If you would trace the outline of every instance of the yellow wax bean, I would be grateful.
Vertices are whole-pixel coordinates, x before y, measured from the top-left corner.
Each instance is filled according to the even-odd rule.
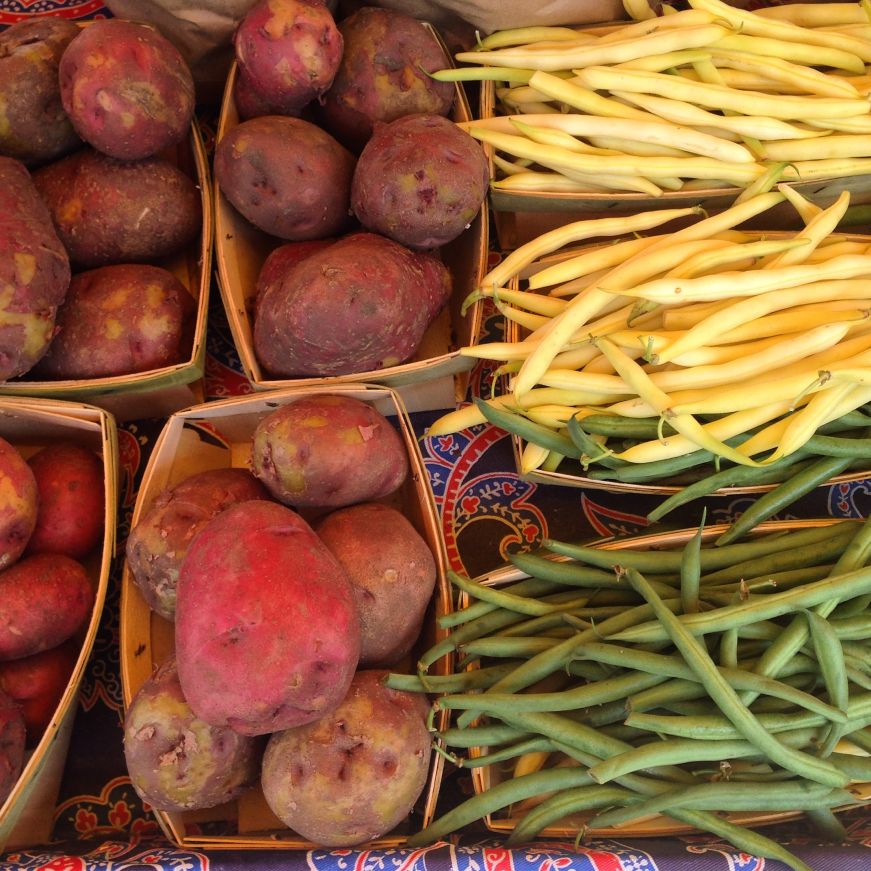
[[[531,352],[531,345],[518,342],[487,342],[476,345],[466,346],[459,348],[459,355],[478,359],[509,361],[523,359]]]
[[[783,184],[777,184],[777,190],[784,194],[806,224],[822,211],[822,208],[809,200],[789,185]]]
[[[511,112],[534,114],[539,115],[545,113],[556,115],[562,111],[561,107],[544,102],[530,101],[506,106]]]
[[[574,72],[584,86],[593,89],[647,93],[668,93],[671,98],[699,104],[706,107],[750,114],[766,115],[786,120],[831,117],[848,117],[867,114],[870,108],[867,100],[861,99],[782,95],[736,89],[727,86],[711,84],[660,73],[595,66],[590,66]]]
[[[524,363],[514,382],[514,395],[521,396],[536,384],[567,340],[590,320],[611,298],[611,294],[597,288],[591,288],[573,297],[565,311],[553,319],[545,329],[542,340]],[[739,205],[732,207],[681,229],[667,237],[658,240],[639,254],[611,270],[609,283],[616,292],[621,292],[627,277],[635,270],[639,259],[648,259],[651,252],[655,252],[654,265],[666,248],[671,249],[677,242],[705,239],[731,229],[783,200],[783,195],[778,192],[769,192]]]
[[[555,368],[576,369],[580,369],[586,366],[594,359],[600,356],[600,352],[589,342],[586,346],[564,351],[557,355],[554,359],[553,364]]]
[[[531,26],[533,27],[512,28],[496,31],[479,40],[477,45],[480,50],[489,50],[547,40],[556,41],[586,43],[595,42],[597,37],[587,34],[582,30],[558,26]]]
[[[854,54],[835,48],[797,42],[790,42],[762,37],[733,33],[729,33],[712,45],[711,51],[723,49],[752,55],[772,62],[776,65],[782,60],[806,66],[810,72],[822,76],[826,75],[811,68],[815,66],[826,66],[859,74],[864,72],[865,66],[861,58]],[[735,67],[767,75],[763,68],[749,67]],[[841,80],[848,87],[844,93],[848,96],[856,96],[856,90]]]
[[[719,115],[689,103],[649,94],[614,91],[614,95],[626,100],[666,120],[682,125],[699,127],[706,126],[760,139],[818,138],[823,131],[808,130],[778,119],[762,116],[740,115]]]
[[[564,310],[567,304],[565,301],[543,295],[510,288],[495,288],[483,286],[471,294],[463,304],[463,311],[467,309],[469,304],[481,298],[489,298],[498,297],[501,301],[524,308],[531,312],[552,317]]]
[[[509,132],[518,132],[532,140],[540,143],[557,145],[578,153],[597,154],[614,154],[619,152],[593,146],[558,128],[545,125],[534,125],[521,120],[518,116],[500,116],[509,122],[510,127]],[[563,118],[563,114],[558,116],[545,116],[549,118]]]
[[[456,54],[456,60],[464,64],[477,64],[552,71],[569,69],[590,64],[608,64],[619,63],[639,57],[704,46],[726,34],[727,30],[719,24],[708,23],[698,25],[660,29],[644,35],[580,45],[558,44],[539,51],[529,46],[500,49],[488,52],[464,51]]]
[[[578,171],[572,166],[567,164],[561,159],[546,159],[540,156],[539,161],[542,166],[561,172],[571,179],[581,182],[589,181],[593,184],[597,184],[605,186],[612,190],[627,192],[639,192],[655,198],[662,194],[662,187],[642,175],[635,173],[631,173],[616,175],[605,173],[596,173],[589,169],[585,171]],[[619,160],[629,159],[624,155],[619,155]],[[608,159],[604,158],[589,157],[593,160]],[[661,185],[663,180],[656,179]],[[543,148],[549,146],[537,146]]]
[[[503,89],[497,89],[496,94],[497,99],[506,105],[514,105],[519,106],[530,103],[546,103],[550,102],[547,96],[527,85]]]
[[[732,29],[750,36],[768,37],[787,42],[807,43],[836,49],[853,51],[866,62],[871,60],[871,45],[863,45],[861,40],[847,42],[836,34],[831,34],[812,28],[799,27],[787,21],[781,21],[758,16],[751,12],[734,8],[719,0],[690,0],[690,6],[695,9],[701,9],[728,23]]]
[[[623,155],[652,156],[660,156],[676,158],[684,158],[689,156],[692,152],[669,146],[654,144],[646,142],[612,136],[590,136],[589,141],[598,147],[604,149],[610,149]],[[741,161],[750,163],[753,159],[751,154],[751,161]],[[731,145],[736,143],[727,143]]]
[[[730,305],[705,318],[689,329],[673,344],[659,353],[660,362],[665,363],[676,359],[688,351],[711,344],[716,337],[767,314],[794,306],[837,299],[862,299],[868,292],[868,281],[861,279],[818,281],[800,287],[776,290],[745,298],[739,298]]]
[[[816,281],[857,278],[864,276],[871,277],[871,257],[864,255],[844,255],[816,264],[808,265],[804,264],[752,271],[729,271],[695,278],[673,279],[660,278],[651,280],[622,291],[626,296],[634,296],[662,303],[718,299],[736,297],[752,296],[780,289],[793,288]]]
[[[548,449],[531,442],[525,442],[520,454],[520,470],[521,474],[527,474],[534,471],[542,466],[546,461],[550,452]]]
[[[575,415],[578,409],[574,406],[550,404],[533,407],[525,411],[525,416],[531,420],[542,425],[556,430],[566,426],[568,420]]]
[[[606,26],[602,28],[585,28],[585,32],[599,33],[600,42],[606,43],[644,35],[670,28],[682,28],[707,24],[713,21],[714,17],[708,13],[700,10],[685,9],[667,17],[657,17],[638,23],[621,23],[615,26]]]
[[[590,182],[581,182],[569,178],[562,173],[529,171],[515,173],[502,179],[491,182],[491,189],[503,191],[530,191],[574,193],[592,190],[607,190],[607,187]]]
[[[812,160],[799,160],[791,161],[784,171],[784,181],[811,181],[816,179],[837,178],[843,178],[871,173],[871,157],[856,157],[852,158],[824,158]]]
[[[746,432],[789,412],[789,401],[768,403],[740,412],[730,414],[704,425],[711,437],[722,441]],[[682,456],[700,449],[698,444],[681,435],[671,435],[661,440],[653,440],[639,443],[613,457],[634,463],[642,463]]]
[[[746,260],[748,264],[746,268],[750,268],[758,259],[774,253],[780,253],[803,247],[811,248],[810,239],[792,238],[788,239],[763,240],[737,245],[731,245],[727,243],[723,247],[705,250],[689,258],[668,272],[664,277],[672,278],[692,277],[709,273],[728,265],[735,265]]]
[[[721,82],[728,87],[745,91],[794,96],[807,96],[803,90],[766,76],[727,68],[721,68],[720,73]],[[698,82],[703,80],[693,68],[679,68],[674,70],[673,74],[687,80]]]
[[[839,310],[829,303],[802,307],[772,315],[761,317],[717,336],[720,343],[741,343],[761,338],[794,332],[814,326],[822,320],[844,322],[849,326],[849,322],[868,320],[870,310],[856,307]],[[854,306],[854,301],[846,301],[845,305]]]
[[[715,365],[737,359],[764,349],[782,340],[787,334],[768,337],[750,342],[725,345],[708,346],[688,351],[675,359],[672,363],[683,367],[710,365]]]
[[[583,391],[595,394],[607,395],[622,394],[633,394],[634,390],[617,375],[593,372],[591,373],[568,370],[549,369],[542,377],[540,383],[545,386],[564,390]]]
[[[871,116],[857,116],[852,118],[836,119],[812,119],[807,122],[811,128],[828,131],[837,131],[843,133],[862,134],[864,135],[871,134]],[[782,137],[785,139],[789,137]]]
[[[813,217],[797,235],[794,239],[804,241],[808,244],[783,251],[763,264],[764,268],[773,269],[806,262],[808,257],[818,245],[831,236],[845,214],[850,202],[850,195],[848,191],[842,191],[834,203],[829,207]]]
[[[865,23],[867,20],[859,3],[851,2],[817,3],[797,3],[756,9],[755,14],[762,17],[786,21],[801,27],[815,27],[856,23]]]
[[[770,160],[803,161],[815,160],[821,158],[832,159],[862,157],[871,157],[871,137],[861,134],[833,134],[821,139],[817,139],[768,141],[764,143],[765,158]]]
[[[494,165],[504,173],[509,176],[515,174],[526,172],[531,162],[523,160],[514,162],[509,161],[494,153],[493,158]]]
[[[618,217],[590,219],[577,221],[540,235],[514,250],[482,278],[482,287],[502,286],[521,269],[543,256],[567,245],[585,239],[619,235],[647,230],[680,218],[700,214],[699,207],[659,210]]]
[[[614,65],[618,68],[638,69],[658,72],[663,71],[686,64],[690,64],[709,57],[708,49],[704,48],[670,52],[665,54],[653,55],[638,58]]]
[[[691,303],[679,306],[664,308],[661,317],[662,328],[671,331],[685,331],[699,322],[702,318],[731,304],[729,300],[718,300],[713,302]]]
[[[508,320],[518,324],[528,330],[535,330],[545,325],[550,319],[550,318],[539,315],[517,308],[505,305],[499,298],[498,294],[494,294],[493,298],[495,306],[500,313]]]
[[[843,240],[835,242],[828,242],[814,249],[809,255],[806,262],[818,262],[847,254],[871,254],[871,246],[867,243],[856,241]]]

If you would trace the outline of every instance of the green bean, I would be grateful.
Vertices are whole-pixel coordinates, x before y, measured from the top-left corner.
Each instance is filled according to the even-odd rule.
[[[867,756],[858,756],[851,753],[836,753],[832,754],[829,758],[838,768],[846,773],[855,781],[867,782],[871,781],[871,759]]]
[[[509,557],[510,562],[522,571],[530,575],[559,583],[566,586],[614,589],[625,589],[626,585],[620,582],[614,573],[581,565],[571,562],[524,553],[517,553]],[[668,589],[658,582],[657,586],[662,590]],[[675,590],[671,589],[669,593],[674,594]]]
[[[871,754],[871,735],[864,729],[859,730],[855,730],[850,733],[848,740],[860,749],[867,753]]]
[[[844,527],[855,529],[859,527],[855,521],[845,520],[831,525],[807,528],[776,535],[760,536],[752,540],[725,547],[703,549],[700,555],[701,571],[710,572],[743,561],[761,557],[776,552],[784,552],[842,534]],[[681,551],[646,551],[630,549],[611,550],[545,539],[542,543],[543,548],[600,568],[614,568],[618,566],[630,566],[640,571],[659,573],[679,573],[682,557]]]
[[[818,833],[828,840],[835,843],[845,843],[848,839],[848,835],[843,825],[835,816],[830,809],[824,808],[806,809],[806,815],[813,824]]]
[[[830,618],[829,622],[839,638],[844,641],[866,640],[871,638],[871,615],[866,613],[849,617],[840,618],[834,616]]]
[[[808,451],[821,456],[858,458],[865,459],[871,458],[871,439],[865,438],[846,438],[815,434],[806,442],[805,447]]]
[[[703,509],[701,522],[698,529],[694,535],[687,543],[683,550],[680,571],[680,593],[683,613],[695,613],[700,610],[699,591],[701,571],[700,558],[702,539],[706,515]]]
[[[802,584],[820,580],[830,575],[834,564],[828,563],[820,565],[812,565],[763,574],[753,577],[745,578],[743,582],[751,593],[762,593],[769,589],[770,584],[770,591],[793,588]],[[731,583],[724,585],[709,585],[705,588],[707,593],[732,592],[737,584]]]
[[[595,462],[609,469],[619,469],[628,465],[627,461],[614,459],[611,455],[611,451],[587,433],[582,426],[576,415],[572,415],[566,423],[566,431],[576,449],[580,452],[581,464],[586,469],[590,462]]]
[[[863,568],[855,571],[831,577],[793,589],[754,598],[744,602],[697,614],[683,615],[677,618],[679,625],[694,635],[702,635],[725,630],[734,626],[744,626],[759,620],[767,620],[833,600],[850,598],[855,595],[871,591],[871,568]],[[644,623],[631,628],[607,635],[608,640],[621,642],[648,643],[669,640],[661,621]]]
[[[866,613],[871,605],[871,594],[867,594],[863,596],[857,597],[851,601],[839,604],[837,612],[839,617],[848,617]]]
[[[662,714],[637,713],[633,711],[627,717],[625,722],[633,727],[659,734],[681,738],[723,741],[724,740],[742,740],[740,734],[726,717],[721,715],[681,716]],[[807,711],[798,713],[768,714],[757,714],[757,718],[762,726],[773,734],[792,730],[823,726],[830,722],[822,715]]]
[[[480,398],[475,398],[475,404],[478,410],[487,421],[513,435],[544,448],[574,459],[581,459],[582,453],[571,439],[558,433],[547,427],[534,422],[521,414],[491,404]]]
[[[633,793],[620,787],[591,785],[563,791],[546,800],[526,813],[516,825],[506,841],[507,847],[527,842],[534,839],[548,826],[574,813],[608,806],[631,797]]]
[[[408,836],[406,844],[414,848],[424,846],[444,838],[455,830],[514,803],[547,792],[581,786],[592,783],[587,770],[582,768],[560,768],[540,771],[507,780],[499,783],[454,807],[421,831]]]
[[[533,752],[544,752],[554,750],[554,744],[546,738],[535,737],[526,739],[517,743],[489,753],[465,758],[460,762],[460,767],[467,768],[478,768],[500,763]]]
[[[773,489],[760,495],[741,515],[715,542],[718,547],[729,544],[742,537],[761,522],[770,518],[779,512],[833,477],[842,473],[849,465],[851,459],[839,457],[822,457]]]
[[[670,435],[676,432],[667,422],[660,424],[659,418],[630,418],[617,415],[599,414],[592,414],[583,418],[583,427],[586,432],[593,434],[617,438],[627,438],[641,440],[649,440],[658,438],[662,435]]]
[[[515,661],[446,675],[427,675],[425,681],[413,674],[389,673],[384,680],[384,685],[392,689],[414,692],[460,692],[472,689],[486,688],[517,666]]]
[[[842,710],[846,711],[849,703],[849,684],[843,648],[840,641],[825,619],[813,611],[805,611],[811,638],[828,696],[832,703]],[[833,724],[829,729],[819,753],[821,757],[829,756],[843,733],[842,727]]]
[[[712,460],[714,455],[707,451],[700,450],[676,457],[640,463],[624,465],[618,468],[603,470],[595,470],[588,472],[588,477],[594,480],[603,480],[627,483],[636,483],[653,480],[659,481],[673,477],[676,473],[700,466]]]
[[[790,474],[793,466],[806,458],[806,454],[798,452],[781,459],[762,469],[751,466],[728,466],[705,477],[685,486],[665,499],[647,515],[648,522],[654,523],[681,506],[713,493],[722,488],[760,485],[772,483],[778,483]]]
[[[477,602],[465,608],[438,617],[438,623],[441,628],[447,629],[474,619],[492,611],[499,606],[487,602]],[[538,596],[556,589],[556,584],[537,578],[529,578],[502,589],[506,592],[522,596]]]
[[[601,828],[622,825],[648,815],[660,813],[669,808],[689,807],[699,810],[726,811],[787,811],[804,810],[820,807],[827,808],[851,802],[853,797],[847,790],[831,789],[823,785],[799,781],[751,785],[719,782],[672,789],[660,795],[597,815],[588,823],[590,827]]]
[[[635,590],[653,607],[657,617],[671,639],[689,665],[705,685],[710,697],[744,737],[775,763],[803,777],[833,786],[844,786],[849,781],[829,763],[788,747],[765,731],[754,715],[740,700],[737,693],[711,661],[705,649],[670,610],[662,605],[661,599],[650,587],[640,573],[629,568],[626,573],[628,580]]]
[[[546,604],[537,599],[516,595],[472,580],[449,570],[446,575],[451,584],[478,600],[487,602],[503,609],[527,615],[538,616],[554,612],[558,606]],[[587,602],[585,597],[582,602]]]
[[[667,677],[704,683],[696,671],[679,657],[628,649],[615,644],[585,644],[575,649],[575,655],[617,665],[622,664],[627,668]],[[783,699],[795,705],[817,713],[836,723],[846,723],[847,717],[843,710],[828,704],[813,696],[795,689],[788,684],[758,675],[744,669],[715,666],[717,670],[735,689],[744,690],[753,689],[761,693]]]
[[[528,737],[530,732],[512,728],[503,724],[491,724],[484,726],[476,726],[472,728],[449,728],[441,731],[437,734],[446,745],[459,748],[486,747],[512,742]]]

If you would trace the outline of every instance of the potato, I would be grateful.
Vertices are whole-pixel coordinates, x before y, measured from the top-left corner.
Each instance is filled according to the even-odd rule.
[[[377,121],[388,122],[405,115],[420,113],[447,115],[451,109],[455,93],[455,84],[434,80],[427,74],[449,66],[450,60],[422,22],[402,12],[363,5],[338,25],[344,41],[343,57],[332,85],[320,100],[319,121],[341,142],[356,152],[360,151],[370,136]]]
[[[152,261],[180,251],[194,241],[201,229],[202,217],[200,194],[194,181],[170,161],[156,157],[133,161],[119,161],[90,148],[84,148],[76,153],[37,170],[33,177],[39,194],[49,207],[56,230],[74,265],[87,268],[118,263]]]
[[[194,305],[192,297],[174,274],[160,267],[143,264],[120,264],[101,267],[76,274],[71,281],[66,300],[57,313],[57,332],[46,354],[34,369],[37,374],[48,379],[83,379],[133,374],[181,363],[189,352],[189,321]]]
[[[424,616],[435,586],[436,564],[428,545],[406,517],[397,510],[384,504],[372,502],[352,506],[331,513],[318,521],[314,527],[317,534],[344,567],[354,588],[361,624],[361,644],[360,665],[365,666],[392,666],[408,654],[420,634]]]
[[[105,19],[88,24],[70,43],[60,60],[59,75],[62,104],[80,137],[103,153],[122,160],[136,160],[152,156],[180,142],[189,133],[195,105],[194,83],[189,69],[178,49],[156,30],[145,25],[119,19]]]
[[[14,788],[23,769],[25,748],[25,726],[22,712],[14,700],[0,690],[0,807],[4,803]]]
[[[239,734],[225,726],[212,726],[196,716],[187,703],[180,685],[175,661],[171,657],[140,687],[127,709],[124,725],[124,754],[132,785],[142,799],[158,810],[175,811],[209,808],[234,799],[257,781],[263,742]]]
[[[0,380],[5,380],[27,373],[46,351],[53,334],[57,308],[64,299],[70,282],[69,258],[54,229],[47,208],[40,198],[24,164],[11,158],[0,157],[0,287],[5,288],[0,305]]]
[[[488,191],[489,169],[482,148],[470,135],[444,116],[417,114],[378,124],[358,159],[353,178],[351,200],[353,210],[363,226],[414,249],[425,250],[436,248],[453,240],[470,224],[479,211]]]
[[[79,655],[80,645],[76,639],[70,639],[60,645],[33,655],[0,663],[0,690],[12,698],[20,707],[24,720],[26,732],[26,746],[31,747],[36,745],[51,721],[65,691]]]
[[[261,365],[274,377],[331,376],[376,370],[401,364],[412,358],[433,318],[450,296],[451,276],[444,264],[426,254],[414,252],[393,241],[373,233],[355,233],[310,256],[287,273],[283,281],[265,290],[256,307],[253,335],[254,350]]]
[[[321,0],[260,0],[247,13],[236,29],[233,41],[238,68],[246,80],[246,86],[269,104],[275,113],[295,115],[309,102],[320,97],[332,83],[342,55],[343,41],[330,11]]]
[[[20,160],[31,167],[54,160],[82,143],[62,106],[58,77],[59,60],[67,46],[80,31],[72,21],[57,17],[35,17],[12,25],[0,33],[0,154]]]
[[[357,673],[343,702],[331,713],[310,724],[271,735],[263,759],[261,781],[265,799],[276,816],[301,836],[325,847],[350,847],[377,838],[395,828],[411,811],[426,782],[431,753],[431,738],[426,726],[427,702],[421,695],[385,688],[382,681],[387,672],[365,669]]]
[[[270,498],[267,490],[250,472],[238,468],[209,469],[191,475],[159,493],[149,510],[141,516],[129,535],[125,544],[127,565],[136,584],[150,608],[167,620],[175,620],[176,591],[180,566],[194,537],[213,517],[231,505],[248,500]]]
[[[257,500],[232,505],[205,525],[190,545],[178,578],[175,638],[179,676],[184,695],[195,714],[213,726],[227,726],[244,735],[258,735],[300,725],[323,716],[342,701],[358,663],[360,646],[359,619],[349,580],[335,558],[299,514],[273,501]]]
[[[17,561],[24,551],[36,525],[39,503],[39,493],[36,478],[31,468],[16,448],[4,439],[0,437],[0,479],[3,483],[2,500],[0,500],[0,572]]]
[[[223,195],[240,214],[260,230],[285,240],[298,241],[322,238],[342,232],[350,223],[350,187],[355,158],[331,136],[309,121],[280,115],[253,117],[232,129],[217,143],[214,159],[214,175]]]
[[[387,419],[373,407],[353,397],[329,394],[315,394],[276,409],[261,420],[252,436],[252,466],[254,473],[276,499],[291,506],[336,508],[384,497],[398,489],[408,475],[408,458],[400,436]]]
[[[94,592],[84,568],[76,560],[61,554],[37,554],[23,558],[0,574],[0,661],[21,658],[58,646],[76,633],[89,619],[94,603]]]
[[[268,287],[273,284],[280,283],[291,268],[312,254],[327,247],[337,240],[330,238],[297,242],[288,242],[270,251],[259,272],[255,292],[255,298],[259,299]]]

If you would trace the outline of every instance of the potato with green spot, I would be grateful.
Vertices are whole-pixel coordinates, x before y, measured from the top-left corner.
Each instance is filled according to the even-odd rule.
[[[255,429],[252,442],[252,464],[254,473],[276,499],[290,506],[336,508],[381,498],[394,492],[404,481],[408,472],[408,459],[402,440],[387,418],[373,407],[358,399],[337,394],[315,394],[281,407],[263,418]]]

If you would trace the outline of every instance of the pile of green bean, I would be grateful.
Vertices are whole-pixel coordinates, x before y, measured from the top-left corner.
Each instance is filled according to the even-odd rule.
[[[452,725],[438,733],[439,744],[459,766],[488,766],[489,787],[441,816],[409,841],[418,845],[433,842],[483,817],[511,810],[510,844],[522,843],[582,812],[580,832],[625,824],[656,813],[718,836],[749,853],[780,860],[796,871],[811,869],[782,846],[719,812],[803,811],[832,838],[844,835],[833,809],[859,801],[850,784],[871,781],[871,591],[871,524],[847,520],[820,524],[767,524],[743,542],[712,547],[710,530],[685,531],[672,546],[609,549],[546,540],[542,551],[511,556],[517,579],[497,587],[452,574],[451,580],[467,597],[461,608],[441,618],[448,635],[421,656],[417,675],[389,675],[390,687],[437,694],[436,706],[452,711]],[[448,651],[457,652],[457,667],[451,675],[427,675],[428,668]],[[512,776],[512,767],[534,755],[548,760],[543,768]]]
[[[705,450],[698,450],[678,457],[642,463],[627,463],[611,456],[643,441],[668,435],[673,431],[658,419],[624,418],[606,414],[567,419],[565,436],[531,420],[522,412],[491,405],[479,400],[477,406],[488,421],[525,441],[546,449],[565,461],[555,470],[569,474],[573,472],[593,480],[678,487],[678,491],[661,502],[648,516],[649,521],[660,520],[677,508],[714,493],[722,488],[740,488],[773,485],[770,493],[737,528],[729,532],[726,541],[737,539],[761,521],[769,518],[786,505],[834,477],[858,469],[867,469],[871,460],[871,408],[866,406],[821,426],[800,450],[764,466],[736,465]],[[726,444],[734,446],[754,435],[752,430],[740,437],[727,440]]]

